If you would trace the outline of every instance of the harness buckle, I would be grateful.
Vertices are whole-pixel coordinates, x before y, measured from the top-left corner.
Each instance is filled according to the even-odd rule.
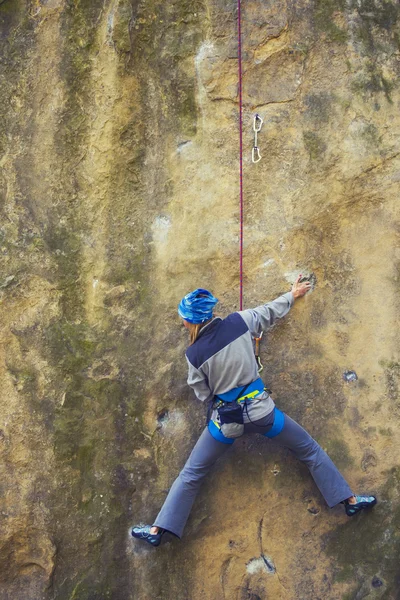
[[[263,334],[263,330],[259,337],[254,338],[255,340],[255,356],[258,367],[258,372],[261,373],[263,369],[263,366],[261,362],[260,355],[260,342],[262,338]]]

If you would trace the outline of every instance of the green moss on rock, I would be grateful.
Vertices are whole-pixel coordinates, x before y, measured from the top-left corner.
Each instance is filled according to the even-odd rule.
[[[370,60],[367,64],[363,71],[360,72],[356,77],[351,86],[353,91],[360,94],[368,94],[383,93],[385,96],[388,102],[392,103],[391,93],[395,86],[395,81],[389,81],[384,75],[380,66],[374,60]]]
[[[127,0],[119,2],[116,12],[110,14],[108,24],[109,33],[117,51],[121,53],[127,53],[131,51],[130,31],[130,27],[133,15],[131,3]]]
[[[151,71],[159,74],[160,87],[157,91],[162,118],[169,122],[173,121],[177,124],[181,135],[191,137],[196,133],[197,110],[193,58],[202,39],[205,23],[204,19],[205,7],[203,2],[189,2],[185,0],[181,2],[164,3],[159,0],[153,0],[152,2],[139,4],[135,7],[131,23],[131,58],[137,72],[146,72]],[[192,73],[188,72],[188,65],[191,65]]]
[[[82,314],[82,305],[84,296],[80,278],[81,244],[79,233],[74,231],[69,232],[65,231],[65,235],[58,236],[58,245],[53,254],[58,268],[57,273],[59,288],[62,292],[62,301],[63,313],[67,319],[74,319]],[[49,239],[46,234],[45,238],[48,242]],[[55,239],[52,233],[52,242]]]
[[[325,33],[328,38],[333,42],[342,43],[346,42],[348,38],[348,35],[346,31],[341,29],[334,21],[334,16],[336,12],[343,12],[346,4],[345,0],[314,0],[314,21],[317,29]]]
[[[336,438],[332,438],[327,441],[324,446],[328,454],[335,464],[341,469],[351,466],[354,462],[348,444],[342,439]]]
[[[104,585],[100,584],[94,580],[95,578],[94,575],[92,580],[88,578],[80,581],[76,584],[68,600],[105,600],[112,597],[112,592],[110,589],[106,589]]]
[[[309,155],[311,160],[316,160],[322,157],[322,156],[326,150],[326,145],[324,141],[313,131],[304,131],[303,134],[303,139],[305,147]]]
[[[335,99],[334,95],[326,92],[321,92],[314,94],[310,94],[305,97],[304,101],[306,108],[306,115],[311,119],[317,123],[322,123],[320,124],[328,123],[332,116],[333,109],[332,105]]]
[[[362,137],[367,145],[371,147],[375,147],[379,146],[380,142],[379,132],[377,128],[373,123],[369,123],[364,129],[362,132]]]
[[[26,9],[26,0],[0,0],[0,23],[5,22],[7,17],[20,18],[23,13],[24,9]]]
[[[341,600],[356,600],[357,598],[357,594],[359,590],[359,586],[357,586],[352,590],[350,591],[345,593],[342,597]]]
[[[354,571],[352,566],[348,565],[342,568],[334,573],[334,581],[339,582],[346,582],[350,581],[354,579]]]
[[[389,0],[379,0],[379,3],[375,0],[351,0],[350,4],[352,9],[357,11],[362,20],[371,26],[375,25],[388,31],[392,29],[398,22],[400,13],[400,7],[398,2]]]
[[[37,389],[37,373],[34,369],[27,367],[21,369],[10,367],[8,369],[9,373],[11,374],[18,389],[29,394],[34,394]]]
[[[358,581],[365,588],[364,581],[370,582],[378,570],[386,585],[384,590],[385,598],[391,598],[393,593],[397,592],[398,557],[400,549],[400,507],[398,500],[400,493],[400,467],[395,467],[388,472],[386,482],[378,496],[378,502],[377,506],[354,517],[328,535],[325,549],[327,553],[341,569],[346,575],[351,568]]]
[[[52,359],[61,370],[64,376],[78,375],[91,364],[95,349],[98,348],[98,342],[95,338],[91,329],[86,323],[71,323],[66,319],[53,322],[44,332],[44,333]]]

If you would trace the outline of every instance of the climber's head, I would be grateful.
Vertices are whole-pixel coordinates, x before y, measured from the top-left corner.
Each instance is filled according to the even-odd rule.
[[[183,297],[178,307],[178,314],[183,319],[183,323],[190,333],[190,341],[192,345],[196,340],[202,327],[212,319],[214,307],[218,301],[209,291],[201,288],[199,288]]]
[[[209,291],[201,288],[199,288],[184,296],[178,306],[178,313],[180,317],[190,324],[200,324],[204,323],[212,318],[214,307],[218,301]]]

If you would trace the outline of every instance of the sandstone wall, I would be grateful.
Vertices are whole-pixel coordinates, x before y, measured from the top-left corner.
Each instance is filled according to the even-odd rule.
[[[272,443],[254,437],[240,439],[212,473],[196,503],[183,540],[168,542],[156,551],[131,542],[128,525],[153,519],[204,424],[204,409],[186,388],[185,336],[175,312],[181,295],[201,285],[219,296],[221,316],[238,308],[238,180],[237,3],[233,0],[0,0],[0,291],[1,376],[0,429],[0,599],[5,600],[273,600],[399,599],[400,580],[399,355],[399,327],[400,36],[399,3],[393,0],[243,0],[245,247],[244,305],[253,306],[285,292],[298,272],[315,273],[316,287],[263,342],[264,378],[279,406],[306,427],[328,451],[356,490],[376,492],[381,502],[372,514],[348,520],[340,507],[328,510],[305,469]],[[265,121],[258,138],[262,161],[251,164],[252,118],[257,111]],[[341,376],[346,369],[356,370],[358,382],[346,383]]]

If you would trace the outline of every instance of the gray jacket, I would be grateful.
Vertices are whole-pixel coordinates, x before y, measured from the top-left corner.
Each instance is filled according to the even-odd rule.
[[[259,307],[233,313],[224,319],[216,317],[202,329],[196,342],[187,349],[186,354],[189,370],[187,382],[201,401],[210,401],[214,395],[222,394],[234,388],[246,385],[256,380],[259,376],[253,349],[253,337],[258,337],[262,331],[266,331],[272,327],[278,319],[283,318],[289,311],[294,301],[293,292],[288,292],[275,300]],[[251,420],[256,420],[262,418],[273,410],[274,404],[270,396],[264,392],[249,402],[249,415]]]

